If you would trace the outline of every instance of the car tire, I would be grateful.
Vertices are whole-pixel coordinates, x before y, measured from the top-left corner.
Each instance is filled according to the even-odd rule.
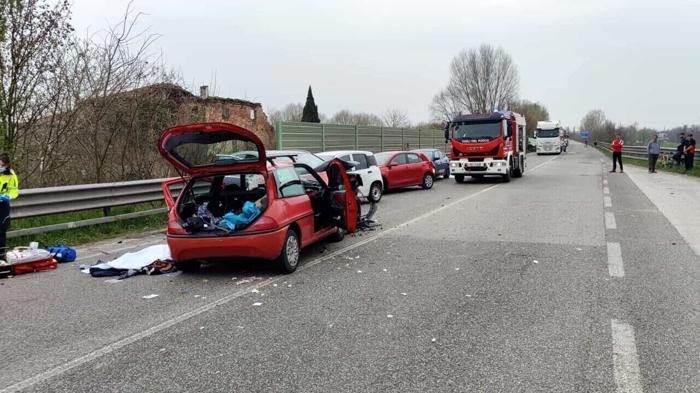
[[[455,175],[455,181],[458,183],[464,183],[465,177],[464,175]]]
[[[380,182],[373,182],[369,190],[368,200],[371,202],[376,203],[380,201],[382,197],[383,193],[383,188]]]
[[[504,183],[507,183],[511,181],[512,173],[512,169],[508,169],[506,172],[506,174],[502,176],[502,179]]]
[[[450,176],[450,171],[449,166],[445,171],[445,173],[443,175],[443,179],[448,179]]]
[[[198,260],[190,260],[186,261],[179,261],[175,263],[177,270],[184,272],[194,272],[198,271],[201,267],[201,262]]]
[[[297,268],[299,264],[301,247],[298,234],[295,230],[290,228],[287,232],[282,249],[277,261],[283,273],[288,274],[294,272]]]
[[[431,173],[426,173],[423,178],[423,183],[422,181],[421,187],[424,189],[429,189],[433,187],[435,178],[433,174]]]

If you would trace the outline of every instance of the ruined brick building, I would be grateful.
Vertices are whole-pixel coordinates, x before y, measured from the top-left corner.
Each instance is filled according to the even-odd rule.
[[[243,127],[255,133],[263,142],[267,148],[274,148],[274,130],[262,108],[261,104],[239,99],[210,96],[208,86],[201,86],[199,96],[193,94],[178,85],[170,84],[157,84],[142,89],[148,89],[150,93],[161,93],[162,97],[175,103],[176,117],[179,123],[212,122],[227,122]]]

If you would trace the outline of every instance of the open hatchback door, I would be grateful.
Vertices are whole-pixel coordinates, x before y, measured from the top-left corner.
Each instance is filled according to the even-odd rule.
[[[325,170],[328,176],[328,185],[331,192],[331,208],[339,215],[338,223],[339,227],[351,233],[357,229],[359,208],[358,199],[355,192],[355,187],[352,183],[346,171],[346,163],[337,159],[329,161]]]
[[[197,176],[238,172],[256,172],[267,176],[266,152],[263,144],[255,134],[247,130],[232,124],[224,123],[200,123],[173,127],[165,130],[161,135],[158,146],[161,155],[178,169],[192,176]]]

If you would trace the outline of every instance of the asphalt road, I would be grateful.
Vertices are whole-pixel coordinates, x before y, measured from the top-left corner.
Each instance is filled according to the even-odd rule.
[[[384,195],[377,216],[383,228],[304,250],[302,268],[292,275],[280,276],[270,264],[249,260],[207,266],[199,273],[136,277],[116,282],[80,274],[76,265],[162,241],[161,233],[105,242],[82,251],[88,260],[62,266],[56,271],[0,280],[0,360],[0,391],[66,392],[572,392],[700,392],[700,260],[675,229],[625,174],[607,174],[601,154],[573,143],[569,153],[557,157],[529,155],[526,175],[507,184],[489,180],[456,185],[453,179],[438,181],[432,190],[413,189]],[[141,296],[159,294],[148,301]]]

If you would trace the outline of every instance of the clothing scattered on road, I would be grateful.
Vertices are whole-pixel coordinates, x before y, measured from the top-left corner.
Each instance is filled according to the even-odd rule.
[[[143,249],[137,252],[127,253],[112,261],[108,262],[99,261],[94,265],[81,265],[80,268],[83,273],[89,274],[94,277],[101,277],[118,276],[121,278],[127,278],[139,274],[156,275],[170,273],[176,271],[175,265],[171,258],[169,247],[166,245],[155,245]]]

